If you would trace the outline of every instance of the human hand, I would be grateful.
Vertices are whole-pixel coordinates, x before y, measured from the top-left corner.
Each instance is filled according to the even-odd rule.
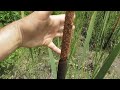
[[[16,50],[17,48],[22,47],[31,47],[42,46],[42,45],[46,46],[50,48],[54,51],[59,54],[61,53],[61,50],[53,43],[53,39],[56,37],[62,37],[63,35],[64,24],[65,18],[65,14],[57,15],[51,15],[52,12],[48,11],[36,11],[31,14],[19,20],[13,22],[5,26],[0,29],[0,60],[2,60]],[[74,30],[74,25],[73,28]]]
[[[56,37],[62,37],[63,35],[64,24],[65,18],[65,14],[57,15],[51,15],[52,12],[50,11],[36,11],[26,17],[22,19],[18,20],[18,25],[21,32],[22,38],[21,43],[22,41],[21,47],[30,47],[43,46],[41,45],[47,46],[57,53],[60,54],[61,52],[61,50],[53,43],[53,39]]]

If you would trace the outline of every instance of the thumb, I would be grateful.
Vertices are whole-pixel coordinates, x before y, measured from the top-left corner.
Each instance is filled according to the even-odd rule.
[[[61,54],[61,50],[52,42],[47,46],[54,51],[59,54]]]

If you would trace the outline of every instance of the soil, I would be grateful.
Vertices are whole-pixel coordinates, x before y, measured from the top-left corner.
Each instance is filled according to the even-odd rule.
[[[120,56],[118,56],[115,61],[114,61],[112,65],[112,69],[115,70],[117,76],[120,77]]]

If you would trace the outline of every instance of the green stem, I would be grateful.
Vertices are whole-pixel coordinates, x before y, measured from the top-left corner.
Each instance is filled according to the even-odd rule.
[[[62,46],[60,58],[59,62],[57,75],[57,79],[65,79],[66,74],[67,70],[67,62],[68,54],[70,49],[70,45],[72,33],[72,29],[74,17],[74,11],[67,11],[66,14],[65,18],[65,22],[63,34]]]

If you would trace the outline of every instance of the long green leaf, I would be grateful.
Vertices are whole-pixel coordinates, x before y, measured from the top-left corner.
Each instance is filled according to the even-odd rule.
[[[52,76],[55,80],[57,77],[57,72],[55,59],[54,59],[52,51],[48,48],[49,55],[51,68],[52,74]]]
[[[105,15],[104,22],[104,23],[101,36],[103,36],[103,34],[105,30],[109,17],[110,13],[110,11],[107,11]]]
[[[103,79],[109,69],[116,57],[119,53],[120,49],[120,43],[117,44],[117,45],[111,52],[105,60],[105,62],[96,76],[95,79]]]
[[[89,46],[90,40],[92,36],[92,33],[94,29],[95,19],[96,19],[97,11],[95,11],[92,16],[91,19],[88,29],[87,33],[87,37],[86,37],[83,49],[83,55],[82,60],[85,60],[86,54],[88,50],[89,52]]]
[[[92,15],[88,29],[87,34],[85,41],[83,45],[83,50],[81,51],[83,51],[80,63],[79,62],[79,67],[82,66],[81,73],[82,76],[85,76],[84,73],[85,75],[84,70],[84,66],[85,62],[83,61],[85,61],[87,56],[87,52],[89,51],[89,44],[92,36],[92,32],[93,32],[96,18],[97,14],[97,11],[94,11],[93,15]],[[79,74],[80,74],[80,73],[79,72]]]
[[[25,12],[23,11],[21,11],[21,18],[24,18],[25,14]]]

